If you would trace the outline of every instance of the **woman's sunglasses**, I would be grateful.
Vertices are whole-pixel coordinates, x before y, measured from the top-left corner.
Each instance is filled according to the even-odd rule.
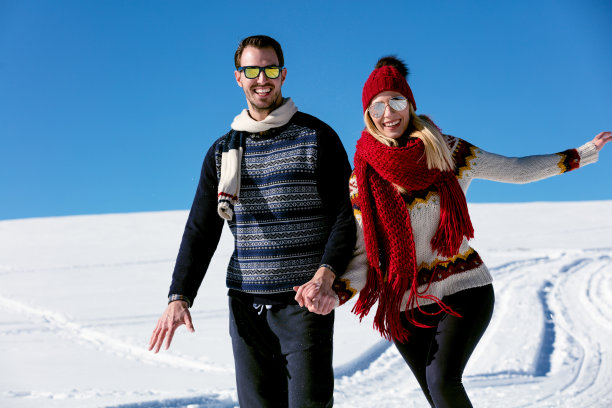
[[[395,111],[402,111],[406,109],[408,105],[407,99],[401,96],[397,96],[390,99],[388,103],[382,102],[376,102],[372,104],[367,108],[371,116],[377,119],[383,116],[387,105]]]

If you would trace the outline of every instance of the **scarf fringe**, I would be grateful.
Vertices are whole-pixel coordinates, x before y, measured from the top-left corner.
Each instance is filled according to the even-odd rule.
[[[238,202],[241,183],[241,165],[245,141],[243,133],[232,130],[226,137],[221,160],[221,173],[218,186],[217,205],[218,215],[225,220],[232,220],[234,213],[234,205]]]
[[[405,287],[408,279],[397,276],[390,282],[386,282],[380,287],[376,284],[368,286],[361,291],[358,300],[351,311],[359,317],[360,321],[368,314],[374,304],[378,301],[378,305],[372,326],[388,341],[398,341],[404,343],[408,341],[412,333],[401,324],[401,316],[403,313],[408,322],[418,328],[432,328],[432,326],[421,323],[413,316],[416,310],[428,315],[436,315],[444,313],[459,317],[463,317],[434,295],[420,295],[417,288],[416,281],[412,280],[406,311],[401,311],[403,298],[406,291]],[[419,304],[418,299],[424,299],[432,301],[439,306],[440,310],[432,313],[424,311]],[[380,274],[379,270],[374,274]]]
[[[449,258],[457,254],[465,236],[468,240],[474,237],[474,232],[464,194],[457,182],[450,182],[449,178],[455,176],[446,172],[437,184],[440,198],[440,222],[437,230],[431,241],[432,249],[436,250],[441,256]]]

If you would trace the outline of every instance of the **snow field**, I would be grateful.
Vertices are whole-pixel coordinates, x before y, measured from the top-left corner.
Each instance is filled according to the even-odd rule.
[[[149,336],[166,303],[165,297],[187,212],[168,212],[65,217],[0,221],[0,407],[122,407],[227,408],[236,406],[231,349],[228,332],[224,270],[233,246],[231,236],[226,229],[192,310],[196,333],[178,330],[171,348],[156,355],[146,350]],[[612,201],[587,202],[500,204],[469,204],[477,237],[472,243],[493,273],[496,298],[493,320],[466,368],[464,384],[476,407],[612,407],[612,212]],[[360,325],[348,305],[337,310],[335,336],[336,407],[426,407],[426,403],[413,376],[393,346],[378,337],[367,318]]]

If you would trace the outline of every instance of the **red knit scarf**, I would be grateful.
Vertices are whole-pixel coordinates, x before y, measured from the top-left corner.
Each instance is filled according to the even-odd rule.
[[[370,266],[366,286],[361,292],[353,312],[363,318],[378,300],[378,306],[373,326],[386,338],[407,341],[409,334],[401,325],[400,308],[404,294],[409,290],[409,296],[406,315],[410,322],[420,327],[427,327],[415,321],[413,317],[414,307],[418,308],[418,298],[432,300],[442,307],[440,311],[458,315],[433,295],[424,295],[418,291],[416,255],[410,216],[405,202],[394,184],[404,188],[409,192],[435,188],[440,198],[440,224],[431,242],[432,248],[444,257],[451,257],[457,254],[464,237],[473,238],[473,230],[469,216],[465,196],[453,172],[427,168],[424,145],[419,138],[410,138],[405,147],[389,147],[378,141],[365,130],[358,141],[354,161],[358,187],[358,197],[368,261]]]

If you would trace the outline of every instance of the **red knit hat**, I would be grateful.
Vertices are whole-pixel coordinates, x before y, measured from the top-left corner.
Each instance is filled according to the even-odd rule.
[[[387,65],[376,69],[371,73],[364,86],[362,93],[363,111],[365,112],[371,101],[378,93],[385,91],[394,91],[399,93],[406,97],[412,105],[415,111],[416,109],[416,104],[411,90],[404,76],[402,76],[398,70],[391,66]]]

